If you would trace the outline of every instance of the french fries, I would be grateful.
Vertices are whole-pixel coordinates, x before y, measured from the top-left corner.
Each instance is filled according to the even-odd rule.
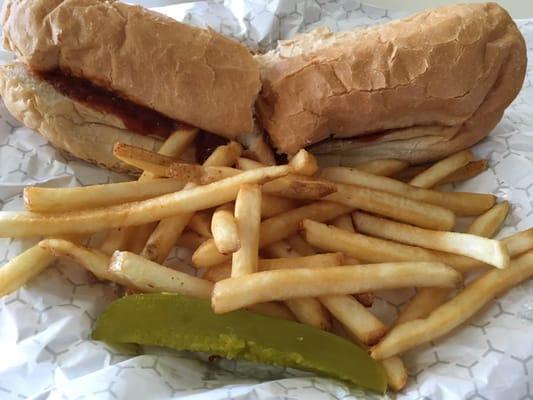
[[[156,179],[152,180],[138,181],[69,188],[52,188],[28,187],[24,189],[24,201],[26,209],[33,212],[59,212],[95,208],[142,200],[181,190],[184,186],[182,183],[172,179]]]
[[[238,168],[244,171],[265,167],[266,165],[254,160],[247,158],[243,157],[239,157],[236,162],[237,168]]]
[[[112,257],[109,266],[109,271],[126,282],[126,286],[133,287],[144,292],[163,292],[176,293],[187,296],[206,299],[210,298],[213,286],[211,282],[187,274],[161,265],[129,252],[124,252],[116,251]]]
[[[110,259],[107,255],[95,249],[91,249],[81,246],[69,241],[61,239],[46,239],[38,243],[40,248],[47,251],[55,257],[62,256],[67,256],[71,258],[91,272],[98,278],[102,280],[109,280],[124,285],[127,283],[122,277],[108,270],[108,267]]]
[[[457,295],[433,311],[427,318],[414,320],[398,325],[389,332],[382,341],[373,348],[371,354],[374,359],[382,359],[401,354],[412,348],[436,339],[446,334],[468,319],[495,297],[506,291],[512,287],[533,276],[533,253],[531,251],[512,261],[511,265],[508,269],[490,271],[473,282]]]
[[[316,202],[309,205],[294,209],[263,221],[261,225],[259,248],[262,248],[266,246],[279,241],[297,232],[300,224],[304,219],[311,218],[318,221],[327,221],[352,210],[348,207],[330,202]],[[222,254],[217,250],[214,241],[210,240],[203,243],[192,256],[193,265],[199,268],[208,268],[228,261],[229,257]]]
[[[382,176],[391,176],[396,174],[404,170],[409,167],[408,163],[404,161],[391,159],[385,159],[383,160],[377,160],[369,161],[364,163],[353,165],[356,169],[372,174]]]
[[[533,228],[514,234],[502,240],[507,248],[511,258],[513,258],[530,250],[533,249]]]
[[[416,201],[390,193],[377,191],[369,188],[339,184],[337,188],[338,191],[324,198],[326,200],[332,201],[365,211],[388,217],[395,220],[408,223],[425,228],[441,230],[450,230],[455,224],[455,216],[453,212],[442,207]]]
[[[126,163],[149,172],[157,176],[168,177],[185,183],[190,182],[201,184],[205,184],[213,182],[239,174],[241,171],[233,168],[220,166],[203,166],[178,162],[173,159],[145,149],[121,143],[116,143],[113,149],[113,154],[118,158]]]
[[[212,212],[208,210],[204,211],[196,212],[190,219],[187,226],[191,230],[205,237],[210,238],[212,237],[211,228],[212,216]]]
[[[364,187],[380,191],[392,193],[409,199],[427,203],[446,208],[452,211],[459,216],[477,216],[489,210],[496,202],[495,196],[488,194],[453,192],[443,192],[415,187],[394,179],[382,176],[373,175],[353,168],[339,167],[331,167],[320,170],[318,174],[319,177],[339,183]]]
[[[382,360],[382,365],[385,370],[387,376],[389,387],[390,388],[395,391],[399,391],[404,388],[407,382],[408,376],[406,369],[402,361],[399,357],[392,357],[387,359]]]
[[[348,295],[330,295],[319,297],[320,302],[324,305],[333,316],[338,320],[363,343],[370,345],[377,343],[382,336],[386,333],[387,329],[385,325],[362,305],[353,297]]]
[[[263,192],[270,194],[293,199],[312,200],[316,200],[326,196],[337,191],[337,186],[335,183],[319,179],[297,175],[290,175],[265,183],[262,187]]]
[[[285,212],[297,207],[298,203],[294,200],[271,195],[264,193],[262,194],[261,211],[261,217],[264,219],[269,218],[274,216]]]
[[[217,147],[209,157],[201,164],[205,167],[209,167],[214,166],[214,167],[223,166],[231,166],[235,164],[237,160],[240,156],[242,152],[242,146],[238,143],[233,141],[227,144]]]
[[[444,262],[460,272],[468,272],[486,266],[486,264],[470,258],[393,242],[356,233],[352,233],[330,226],[306,219],[302,224],[303,235],[306,241],[316,248],[332,252],[343,252],[346,256],[354,257],[368,263],[378,263],[396,261],[401,262],[414,261],[437,262]]]
[[[237,277],[253,273],[257,271],[259,244],[259,237],[261,225],[260,205],[261,203],[261,189],[256,185],[242,185],[237,196],[235,203],[235,220],[238,230],[239,238],[241,246],[232,256],[232,268],[231,277]]]
[[[307,176],[311,176],[315,174],[318,170],[318,164],[316,158],[310,153],[303,149],[301,149],[289,160],[289,165],[296,174]]]
[[[436,163],[413,178],[409,183],[410,185],[422,188],[431,188],[439,184],[444,179],[452,173],[467,165],[471,160],[472,162],[474,156],[470,150],[464,150],[448,157]]]
[[[509,211],[510,206],[507,201],[500,202],[502,203],[497,204],[489,210],[475,219],[468,228],[467,232],[471,234],[486,237],[493,237],[501,227]]]
[[[446,184],[462,182],[475,177],[488,169],[488,164],[487,160],[476,160],[469,163],[463,167],[449,175],[440,182],[440,184]]]
[[[211,223],[211,230],[215,246],[220,253],[225,255],[233,253],[240,248],[240,240],[237,226],[234,215],[234,207],[230,205],[222,205],[214,211]]]
[[[447,232],[428,230],[405,224],[398,223],[390,220],[373,216],[365,213],[355,212],[352,215],[357,231],[374,236],[386,239],[421,247],[470,257],[499,268],[504,268],[508,267],[510,260],[508,252],[503,243],[499,241],[465,233]]]
[[[166,260],[172,249],[175,245],[177,240],[185,228],[193,213],[184,213],[161,220],[145,242],[145,244],[140,253],[142,257],[155,262],[161,264]]]
[[[241,184],[255,183],[285,175],[291,171],[288,166],[277,166],[253,170],[206,185],[141,201],[102,208],[57,214],[38,214],[27,212],[0,212],[0,237],[22,237],[46,235],[50,236],[74,233],[91,233],[113,228],[124,226],[138,225],[160,220],[177,214],[196,211],[215,207],[234,200]]]
[[[350,214],[346,214],[341,216],[332,221],[332,225],[340,229],[346,230],[346,231],[354,233],[355,231],[353,224],[351,215]]]
[[[101,246],[101,250],[110,255],[117,250],[123,250],[130,249],[137,253],[143,249],[146,242],[155,227],[155,223],[150,223],[140,226],[136,226],[113,229],[109,232]],[[158,151],[160,155],[169,157],[178,158],[183,154],[196,137],[199,129],[191,127],[183,127],[175,131],[167,138]],[[154,174],[144,171],[137,181],[145,182],[157,178]]]
[[[418,290],[416,294],[402,310],[398,316],[396,321],[396,325],[410,321],[419,318],[425,318],[436,308],[445,302],[451,293],[451,290],[440,288],[423,288]],[[480,236],[487,237],[492,237],[500,226],[507,213],[508,207],[498,205],[475,219],[466,232],[472,234],[475,232]]]
[[[458,272],[442,263],[407,262],[403,263],[385,263],[381,264],[308,269],[304,268],[289,270],[283,270],[265,271],[217,282],[213,291],[212,302],[213,310],[217,313],[224,313],[257,303],[276,300],[284,300],[296,298],[359,293],[378,290],[409,287],[456,287],[462,282],[462,277]]]
[[[42,249],[39,245],[35,245],[13,258],[0,268],[0,296],[6,295],[16,290],[38,275],[44,270],[55,260],[55,256],[45,249]]]
[[[344,264],[344,257],[342,253],[324,253],[307,256],[288,257],[268,259],[259,259],[258,264],[258,271],[264,271],[282,269],[309,268],[321,268],[333,266],[340,266]],[[231,277],[231,266],[228,264],[224,264],[209,269],[204,273],[203,278],[215,283],[221,280],[226,279]]]
[[[290,236],[286,239],[287,244],[293,249],[300,255],[305,256],[310,256],[316,254],[316,252],[299,234],[295,234]]]

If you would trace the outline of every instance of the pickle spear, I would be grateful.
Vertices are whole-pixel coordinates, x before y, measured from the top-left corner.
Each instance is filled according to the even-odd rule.
[[[222,314],[215,314],[211,309],[209,302],[173,294],[139,294],[124,297],[114,302],[100,315],[92,335],[92,339],[115,343],[130,343],[163,346],[179,350],[200,351],[222,356],[229,359],[243,359],[256,362],[298,368],[330,376],[381,393],[386,390],[387,382],[385,374],[381,366],[370,357],[364,350],[352,343],[338,336],[295,322],[268,317],[243,310]]]

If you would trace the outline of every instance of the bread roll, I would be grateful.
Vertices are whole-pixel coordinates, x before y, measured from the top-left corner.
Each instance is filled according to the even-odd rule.
[[[139,171],[115,158],[112,153],[113,145],[118,141],[157,151],[163,142],[161,138],[141,135],[126,129],[121,119],[109,113],[103,113],[61,94],[50,84],[32,74],[23,63],[19,62],[0,66],[0,93],[7,108],[11,114],[26,126],[39,132],[51,142],[58,149],[95,164],[118,171],[135,174]]]
[[[251,132],[253,128],[252,107],[260,87],[258,66],[247,49],[242,45],[211,30],[193,27],[140,7],[108,0],[5,0],[0,18],[3,29],[3,43],[5,48],[12,51],[33,69],[46,71],[60,69],[89,80],[119,93],[128,100],[153,109],[173,119],[231,138]]]
[[[262,90],[256,105],[261,122],[268,132],[272,142],[279,152],[293,154],[300,148],[319,143],[309,149],[319,154],[335,152],[353,157],[360,161],[377,158],[396,158],[418,163],[438,159],[475,143],[487,135],[500,120],[505,109],[517,95],[523,83],[526,65],[526,50],[523,37],[507,12],[493,2],[438,8],[380,26],[351,32],[334,33],[321,29],[280,43],[277,49],[256,58],[261,65]]]

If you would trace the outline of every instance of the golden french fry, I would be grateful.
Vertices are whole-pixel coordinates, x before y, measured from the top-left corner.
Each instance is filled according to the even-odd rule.
[[[264,193],[262,194],[261,211],[261,217],[264,219],[269,218],[274,216],[285,212],[297,207],[298,203],[294,200],[276,196],[271,195]]]
[[[299,234],[295,234],[287,237],[286,241],[289,246],[300,255],[305,256],[310,256],[316,254],[316,252]]]
[[[254,304],[268,301],[292,299],[296,298],[361,293],[370,291],[411,287],[457,287],[462,281],[461,275],[451,267],[441,263],[415,262],[405,262],[403,263],[386,263],[380,264],[309,269],[305,268],[265,271],[220,281],[215,284],[212,297],[212,305],[215,313],[224,313]]]
[[[154,152],[134,146],[121,143],[116,143],[113,149],[113,154],[121,160],[140,169],[147,171],[155,175],[171,178],[185,183],[190,182],[201,184],[209,183],[236,175],[242,172],[241,170],[223,166],[204,166],[179,162],[170,157],[164,156]]]
[[[261,188],[257,185],[242,185],[236,198],[234,214],[241,246],[238,251],[234,252],[232,256],[232,268],[231,277],[237,277],[253,273],[257,271],[259,244],[259,237],[261,226],[261,217],[260,213],[261,207]]]
[[[342,252],[348,256],[355,257],[369,263],[378,263],[396,261],[410,261],[443,262],[462,272],[471,271],[487,265],[479,261],[466,257],[393,242],[356,233],[352,233],[330,226],[306,219],[302,224],[304,239],[314,247],[333,252]]]
[[[45,270],[55,259],[55,256],[45,249],[42,249],[39,245],[35,245],[13,258],[0,268],[0,296],[6,295],[18,289]]]
[[[205,167],[218,166],[233,166],[242,153],[242,146],[236,142],[232,141],[227,144],[217,147],[209,157],[201,164]]]
[[[280,269],[309,268],[321,268],[333,266],[340,266],[344,264],[344,255],[341,253],[324,253],[322,254],[316,254],[308,256],[302,256],[265,259],[260,259],[258,262],[258,269],[262,271]],[[217,282],[224,279],[230,278],[231,274],[231,266],[228,264],[223,264],[209,269],[204,273],[203,278],[213,282]]]
[[[142,250],[149,236],[155,227],[155,223],[151,223],[136,227],[135,226],[115,229],[109,232],[101,246],[101,250],[110,255],[117,250],[131,250],[138,254]],[[182,155],[195,139],[198,132],[198,128],[188,127],[181,127],[175,131],[167,138],[158,151],[159,155],[178,158]],[[154,174],[144,171],[137,181],[144,182],[157,178]]]
[[[245,171],[248,170],[260,168],[265,167],[266,165],[254,160],[247,158],[243,157],[239,157],[236,162],[237,168]]]
[[[148,181],[136,181],[79,187],[69,188],[54,188],[26,187],[24,190],[24,198],[25,206],[28,211],[39,212],[56,212],[77,210],[107,206],[146,199],[181,190],[184,184],[172,179],[155,179]]]
[[[434,190],[418,188],[388,177],[372,175],[358,170],[354,168],[338,167],[333,167],[320,170],[318,175],[323,178],[340,183],[365,187],[372,189],[396,194],[410,199],[427,203],[443,207],[448,209],[461,216],[472,216],[479,215],[490,209],[494,205],[496,200],[495,196],[487,194],[452,192],[442,192]]]
[[[513,258],[532,249],[533,249],[533,228],[523,231],[519,232],[508,237],[503,239],[502,241],[507,248],[511,258]]]
[[[340,229],[346,230],[346,231],[354,233],[355,231],[352,220],[351,214],[346,214],[340,216],[334,220],[333,220],[331,224],[336,227]]]
[[[190,219],[187,226],[189,229],[199,234],[208,238],[212,238],[211,227],[212,215],[212,211],[207,210],[205,211],[196,212]]]
[[[234,215],[234,209],[232,205],[228,204],[218,207],[213,214],[211,221],[211,231],[216,248],[220,253],[225,255],[233,253],[240,248],[240,242],[238,230]]]
[[[408,168],[409,164],[405,161],[390,159],[385,159],[381,160],[375,160],[364,163],[354,165],[353,167],[359,170],[372,174],[382,176],[391,176],[396,174]]]
[[[402,309],[395,322],[396,325],[420,318],[425,318],[435,309],[446,301],[452,291],[447,288],[421,288],[403,309]]]
[[[290,175],[265,183],[262,187],[263,192],[282,197],[306,200],[316,200],[326,196],[337,191],[337,186],[335,183],[328,181],[305,176],[295,175]]]
[[[327,221],[349,212],[352,208],[338,204],[324,201],[320,201],[295,209],[286,212],[265,220],[261,223],[260,240],[259,248],[261,248],[281,240],[297,232],[300,224],[304,219],[311,218],[318,221]],[[217,250],[214,241],[210,240],[203,243],[195,252],[192,257],[193,265],[199,268],[208,268],[228,261],[229,257],[222,254]],[[252,170],[245,173],[249,173],[260,170]],[[0,229],[1,227],[1,218],[0,220]]]
[[[377,343],[382,336],[386,333],[387,329],[385,325],[354,298],[348,295],[331,295],[327,296],[320,296],[319,300],[337,320],[338,320],[363,343],[370,345]]]
[[[158,220],[182,213],[193,212],[218,206],[227,202],[234,200],[241,184],[260,182],[287,174],[290,168],[286,166],[277,166],[248,171],[233,177],[202,186],[145,200],[103,208],[71,212],[60,214],[39,214],[27,212],[0,212],[0,237],[21,237],[45,235],[49,236],[73,233],[91,233],[122,226],[139,225]]]
[[[400,313],[395,323],[396,325],[410,321],[419,318],[425,318],[435,309],[446,301],[451,292],[449,289],[437,288],[420,288],[414,296]],[[467,231],[467,233],[474,233],[473,230],[477,232],[480,236],[488,237],[492,237],[495,232],[505,217],[506,213],[504,214],[499,211],[493,212],[494,208],[477,218]]]
[[[442,207],[420,202],[396,195],[391,193],[378,191],[363,187],[339,184],[338,191],[324,198],[326,200],[337,202],[355,208],[387,217],[396,220],[425,228],[443,230],[450,230],[455,224],[455,216],[453,212]]]
[[[470,284],[462,291],[450,300],[433,311],[427,318],[414,320],[398,325],[389,332],[380,343],[373,348],[371,354],[374,359],[382,359],[394,356],[402,353],[424,343],[438,339],[460,325],[472,316],[495,297],[533,276],[533,253],[531,251],[514,260],[509,268],[501,270],[492,270]]]
[[[113,254],[108,270],[112,273],[120,277],[127,282],[127,286],[132,286],[144,292],[163,292],[176,293],[192,297],[208,299],[211,295],[213,283],[161,265],[129,252],[120,252],[118,251]]]
[[[413,178],[409,183],[410,185],[422,188],[431,188],[439,184],[445,178],[454,172],[467,165],[474,158],[473,153],[469,150],[463,150],[448,157],[436,163]]]
[[[502,242],[470,234],[429,230],[401,223],[359,212],[354,212],[352,215],[357,231],[373,236],[398,242],[435,250],[461,255],[473,258],[498,268],[505,268],[509,266],[510,258],[506,248]]]
[[[291,311],[284,305],[280,303],[276,302],[269,302],[267,303],[262,303],[253,305],[247,308],[248,310],[256,313],[261,314],[272,317],[277,318],[294,321],[295,318]]]
[[[295,173],[301,175],[311,176],[315,174],[318,170],[318,164],[316,158],[310,153],[304,149],[301,149],[290,159],[289,164]]]
[[[468,228],[468,233],[485,237],[493,237],[501,227],[509,211],[510,207],[508,201],[504,201],[498,204],[497,204],[489,210],[475,219]]]
[[[189,231],[184,231],[181,235],[176,242],[176,246],[186,248],[195,251],[201,244],[208,239],[200,235],[195,232]]]
[[[387,376],[388,384],[389,388],[394,391],[398,391],[402,390],[405,386],[407,382],[408,376],[406,369],[402,361],[399,357],[393,357],[386,359],[382,360],[382,365],[384,369]]]
[[[127,282],[118,275],[108,270],[110,259],[107,255],[98,250],[85,247],[63,239],[46,239],[38,243],[40,247],[48,251],[55,256],[67,256],[71,258],[91,272],[98,278],[104,280],[109,280],[123,285],[127,285]]]
[[[193,214],[191,213],[185,213],[170,217],[161,220],[145,242],[145,245],[140,253],[142,257],[155,262],[161,264],[165,261],[175,245],[177,240],[184,230]]]
[[[445,184],[462,182],[470,179],[480,174],[488,169],[488,164],[487,160],[476,160],[469,163],[463,167],[449,175],[440,182],[440,184]]]
[[[315,328],[327,331],[331,329],[331,322],[328,314],[317,299],[310,297],[304,297],[300,298],[290,299],[283,302],[295,316],[298,321],[304,324],[315,327]]]
[[[282,240],[277,242],[270,244],[262,248],[262,254],[267,257],[272,258],[293,258],[301,256],[286,240]]]

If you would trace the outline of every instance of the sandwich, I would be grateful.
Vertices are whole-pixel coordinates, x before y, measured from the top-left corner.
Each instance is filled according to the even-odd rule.
[[[526,67],[526,46],[520,31],[506,11],[495,3],[480,3],[437,8],[379,26],[355,31],[335,33],[323,28],[280,42],[277,48],[256,58],[261,67],[262,90],[256,104],[258,116],[278,152],[292,155],[305,146],[326,164],[351,165],[375,159],[400,159],[415,164],[436,160],[473,145],[489,134],[502,117],[505,109],[517,95],[523,83]]]
[[[0,67],[0,93],[9,111],[25,125],[40,132],[56,147],[77,157],[116,170],[139,172],[112,156],[113,143],[120,141],[156,151],[170,133],[181,127],[193,127],[210,134],[215,144],[237,139],[249,150],[247,155],[267,164],[275,163],[268,142],[277,154],[290,157],[303,147],[315,154],[322,165],[352,165],[374,159],[399,159],[414,164],[436,160],[475,144],[491,132],[521,88],[526,70],[526,50],[523,37],[506,11],[494,3],[460,5],[435,9],[377,27],[334,34],[323,27],[282,42],[272,51],[254,56],[243,45],[212,30],[193,27],[140,7],[107,0],[6,0],[2,9],[3,46],[17,55],[18,61]],[[205,140],[197,146],[206,147]]]
[[[236,41],[223,36],[210,29],[203,29],[187,25],[141,7],[105,0],[6,0],[3,5],[1,20],[3,32],[3,46],[17,55],[17,62],[2,66],[0,70],[0,93],[8,110],[25,125],[39,132],[58,148],[77,157],[112,169],[132,172],[132,168],[113,157],[112,146],[118,141],[156,151],[175,129],[191,126],[227,139],[239,139],[253,146],[250,136],[253,132],[253,105],[260,87],[258,66],[248,49]]]

